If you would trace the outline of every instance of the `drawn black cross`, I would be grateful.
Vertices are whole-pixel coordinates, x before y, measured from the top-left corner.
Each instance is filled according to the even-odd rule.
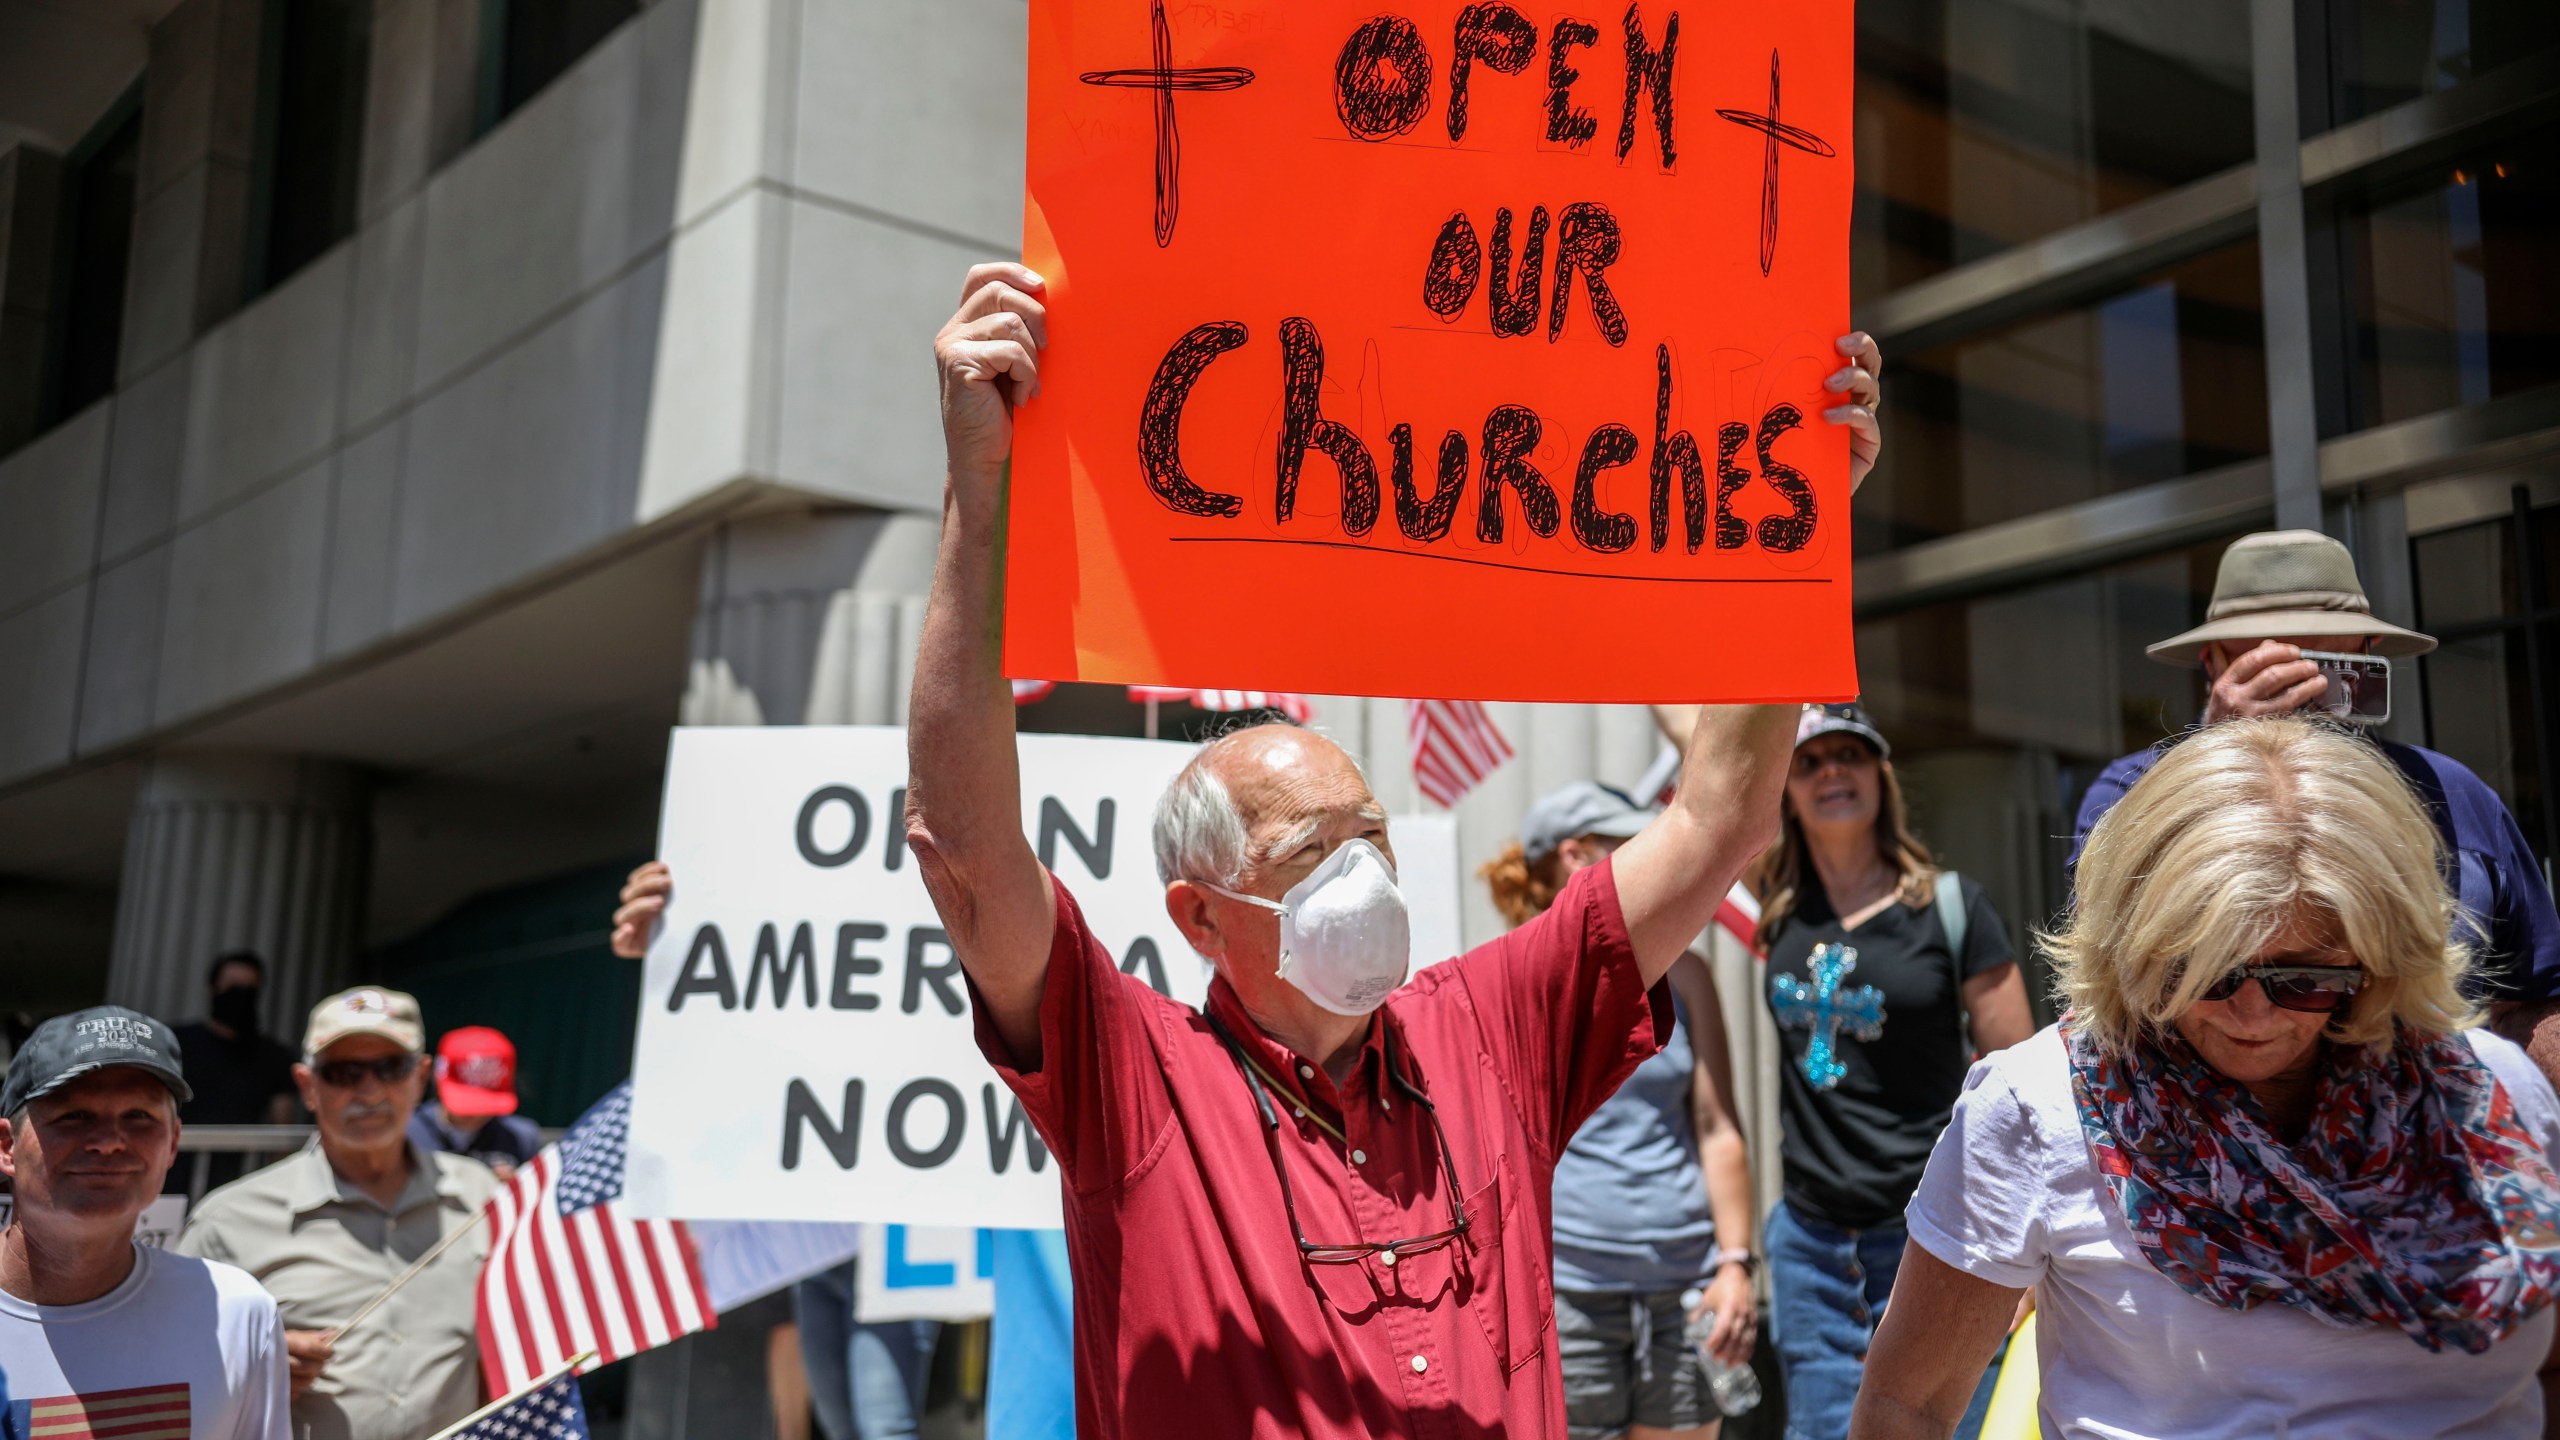
[[[1765,114],[1735,109],[1718,109],[1718,115],[1728,121],[1762,132],[1766,137],[1762,195],[1759,263],[1764,277],[1770,273],[1773,264],[1778,225],[1779,173],[1781,144],[1824,158],[1836,156],[1835,147],[1809,131],[1780,121],[1780,64],[1778,51],[1773,48],[1768,106]]]
[[[1177,69],[1172,66],[1170,33],[1162,0],[1152,0],[1153,67],[1144,69],[1126,69],[1084,72],[1078,79],[1088,85],[1155,90],[1155,238],[1160,248],[1170,244],[1178,216],[1180,145],[1174,99],[1176,91],[1221,91],[1238,89],[1255,79],[1251,69],[1230,66]]]

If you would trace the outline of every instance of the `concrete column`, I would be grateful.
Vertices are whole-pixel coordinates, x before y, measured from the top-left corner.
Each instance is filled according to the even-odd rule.
[[[370,840],[367,785],[360,771],[336,762],[276,755],[172,752],[155,758],[130,824],[109,974],[108,999],[175,1021],[202,1012],[206,966],[215,954],[234,947],[256,950],[268,965],[266,1027],[278,1036],[298,1036],[309,1004],[350,980],[360,933]]]
[[[22,142],[0,153],[0,456],[34,436],[43,414],[50,360],[59,342],[56,267],[62,194],[62,164],[59,156]]]
[[[191,343],[197,334],[238,308],[246,285],[264,0],[184,0],[152,29],[145,80],[136,219],[119,362],[120,384],[139,378]]]
[[[2300,160],[2301,132],[2297,77],[2295,0],[2252,0],[2253,102],[2270,451],[2278,528],[2320,529],[2323,522],[2308,256]]]
[[[903,724],[938,531],[933,518],[891,512],[847,510],[765,517],[725,524],[706,550],[687,689],[679,710],[684,724]]]

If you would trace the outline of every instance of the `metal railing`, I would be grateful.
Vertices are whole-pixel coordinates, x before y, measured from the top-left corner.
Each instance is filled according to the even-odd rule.
[[[180,1158],[172,1173],[183,1178],[190,1208],[210,1190],[213,1157],[218,1154],[244,1155],[243,1173],[271,1164],[304,1148],[316,1131],[313,1125],[206,1125],[184,1126],[179,1137]],[[546,1146],[559,1138],[562,1130],[544,1126],[539,1133]]]
[[[190,1209],[211,1189],[211,1164],[216,1153],[245,1155],[244,1172],[260,1168],[304,1148],[315,1132],[315,1126],[303,1125],[199,1125],[183,1127],[179,1137],[180,1160],[173,1173],[184,1176]]]

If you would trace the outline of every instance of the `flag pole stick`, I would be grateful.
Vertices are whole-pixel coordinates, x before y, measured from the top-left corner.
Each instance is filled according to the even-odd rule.
[[[432,1436],[427,1440],[447,1440],[528,1393],[548,1385],[567,1374],[575,1372],[579,1367],[596,1358],[597,1352],[589,1350],[574,1357],[563,1365],[539,1377],[518,1390],[502,1396]]]
[[[489,1208],[485,1205],[465,1222],[449,1231],[344,1324],[336,1328],[331,1337],[333,1344],[353,1331],[453,1245],[479,1225]]]

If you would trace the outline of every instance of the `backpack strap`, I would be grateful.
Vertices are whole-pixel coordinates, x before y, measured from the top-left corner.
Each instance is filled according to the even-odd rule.
[[[1934,905],[1943,935],[1960,975],[1965,955],[1969,920],[1962,895],[1960,874],[1952,870],[1941,870],[1936,877]]]
[[[1963,1052],[1969,1062],[1979,1054],[1971,1037],[1970,1020],[1962,1005],[1965,959],[1969,920],[1963,900],[1960,874],[1952,870],[1941,870],[1935,880],[1934,907],[1951,956],[1951,971],[1958,1002],[1958,1020]]]

